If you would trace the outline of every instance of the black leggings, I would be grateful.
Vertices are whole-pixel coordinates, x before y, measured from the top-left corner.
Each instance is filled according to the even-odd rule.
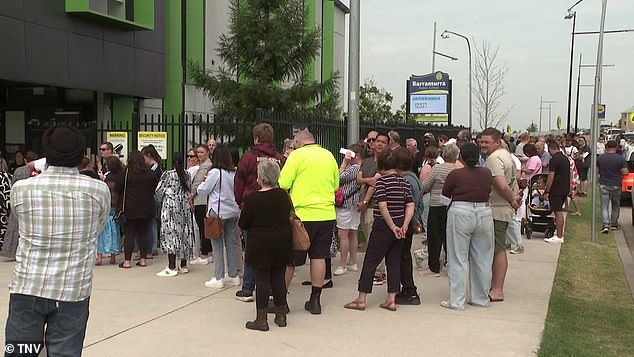
[[[256,292],[256,309],[266,309],[268,306],[268,301],[270,293],[272,292],[275,306],[286,306],[286,295],[285,274],[286,268],[284,265],[268,268],[255,268]]]
[[[148,240],[148,235],[150,222],[150,218],[143,219],[127,219],[125,226],[124,243],[124,252],[125,260],[129,261],[132,257],[132,253],[134,249],[135,240],[138,235],[138,245],[140,257],[144,258],[147,256]]]
[[[204,229],[204,219],[206,216],[206,205],[195,205],[194,208],[194,213],[197,225],[199,230],[200,236],[200,255],[208,256],[212,249],[211,240],[205,238]]]

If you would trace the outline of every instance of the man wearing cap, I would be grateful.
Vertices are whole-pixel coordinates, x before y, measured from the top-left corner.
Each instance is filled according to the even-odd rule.
[[[79,174],[78,168],[84,156],[86,144],[83,134],[75,128],[57,126],[47,130],[43,137],[43,148],[48,164],[46,171],[36,177],[16,182],[11,191],[12,209],[18,219],[20,230],[20,239],[16,256],[16,265],[10,287],[9,311],[5,331],[5,345],[30,342],[42,345],[45,333],[48,355],[81,355],[88,317],[94,262],[96,254],[97,238],[106,221],[110,209],[111,199],[107,185],[101,181]]]
[[[597,165],[599,174],[601,218],[602,228],[601,233],[607,234],[610,228],[615,231],[619,228],[618,221],[620,210],[621,184],[622,176],[628,175],[628,167],[625,158],[617,153],[618,144],[616,140],[609,140],[606,145],[605,153],[599,156],[597,160]],[[611,202],[611,214],[609,214],[609,206]]]

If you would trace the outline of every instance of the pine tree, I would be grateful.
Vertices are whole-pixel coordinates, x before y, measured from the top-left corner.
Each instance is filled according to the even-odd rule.
[[[230,10],[231,14],[229,32],[220,36],[218,51],[223,63],[218,72],[213,74],[207,71],[197,62],[189,61],[189,73],[195,84],[203,89],[215,105],[215,120],[222,122],[237,120],[251,121],[257,110],[295,115],[314,113],[321,115],[334,115],[337,111],[338,94],[336,84],[338,73],[334,73],[331,78],[321,83],[307,80],[307,73],[320,49],[320,31],[316,28],[307,28],[306,23],[309,16],[301,0],[231,0]]]

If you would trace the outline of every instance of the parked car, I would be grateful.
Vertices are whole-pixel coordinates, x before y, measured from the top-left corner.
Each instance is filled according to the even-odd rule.
[[[622,177],[622,186],[621,203],[624,203],[630,201],[634,202],[634,197],[632,197],[632,188],[634,185],[634,161],[628,161],[628,174]],[[633,212],[634,210],[634,204],[633,206]],[[633,216],[634,218],[634,211]],[[633,223],[634,225],[634,220]]]

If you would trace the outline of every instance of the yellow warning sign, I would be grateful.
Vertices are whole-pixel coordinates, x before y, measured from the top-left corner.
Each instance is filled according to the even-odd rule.
[[[632,124],[634,124],[634,112],[631,112],[629,115],[629,119]]]

